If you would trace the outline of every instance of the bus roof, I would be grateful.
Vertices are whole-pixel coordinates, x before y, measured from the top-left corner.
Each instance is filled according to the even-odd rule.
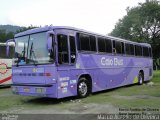
[[[19,33],[15,35],[15,38],[22,36],[23,36],[35,33],[49,31],[49,30],[60,29],[66,29],[73,30],[86,33],[92,34],[108,38],[114,40],[125,42],[127,42],[135,44],[139,44],[139,45],[151,47],[151,45],[147,43],[141,43],[135,42],[128,40],[126,40],[121,38],[105,35],[100,34],[93,32],[87,31],[82,29],[74,28],[76,27],[62,26],[46,26],[44,27],[36,28],[32,29]]]

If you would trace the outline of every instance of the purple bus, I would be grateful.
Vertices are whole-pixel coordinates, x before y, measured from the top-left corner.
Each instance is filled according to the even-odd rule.
[[[139,43],[126,40],[114,37],[106,36],[90,32],[84,30],[71,27],[55,26],[46,26],[48,27],[37,28],[29,30],[16,34],[14,38],[15,44],[15,57],[13,61],[12,72],[12,83],[13,81],[12,90],[14,94],[29,96],[38,96],[56,98],[62,98],[70,96],[74,96],[85,97],[91,93],[104,90],[118,87],[136,83],[143,84],[143,82],[151,80],[153,74],[152,63],[152,57],[151,46],[146,43]]]

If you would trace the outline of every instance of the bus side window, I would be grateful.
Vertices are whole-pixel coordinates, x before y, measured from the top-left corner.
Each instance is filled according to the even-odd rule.
[[[130,44],[125,43],[125,51],[127,55],[131,55]]]
[[[135,45],[135,55],[138,56],[142,56],[142,47],[137,45]]]
[[[127,55],[134,55],[134,45],[132,44],[126,43],[125,46],[126,50],[125,48],[126,54]]]
[[[135,55],[135,49],[134,51],[135,48],[133,44],[130,44],[130,49],[131,55]]]
[[[69,63],[68,56],[68,48],[67,35],[65,35],[59,34],[58,36],[57,34],[58,46],[58,63],[61,64],[65,63]]]
[[[101,52],[105,52],[105,38],[103,38],[99,37],[98,40],[98,51]]]
[[[149,51],[148,47],[143,47],[143,56],[145,57],[149,57]]]
[[[123,54],[124,52],[124,43],[123,42],[115,41],[115,45],[116,53],[119,54]]]
[[[149,57],[152,57],[152,50],[153,49],[149,48]]]
[[[115,46],[115,41],[113,39],[113,54],[117,54],[117,52]]]
[[[90,40],[89,35],[83,34],[79,34],[80,48],[81,51],[90,51]]]
[[[75,41],[75,37],[73,36],[69,36],[70,46],[70,57],[71,63],[75,63],[76,57],[76,50]]]
[[[108,53],[112,53],[112,41],[109,39],[105,39],[106,51]]]

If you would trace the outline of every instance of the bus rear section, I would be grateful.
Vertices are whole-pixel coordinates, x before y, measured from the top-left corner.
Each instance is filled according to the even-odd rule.
[[[3,86],[7,86],[11,85],[11,80],[12,76],[11,78],[12,70],[11,71],[12,64],[12,60],[14,53],[14,45],[10,45],[10,49],[8,57],[6,54],[6,43],[0,43],[0,52],[1,50],[0,59],[0,84],[1,88]]]

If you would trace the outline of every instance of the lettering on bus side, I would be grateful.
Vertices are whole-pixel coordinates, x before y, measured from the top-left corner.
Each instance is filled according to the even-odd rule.
[[[114,58],[110,58],[102,57],[101,60],[101,65],[106,66],[122,66],[124,62],[123,63],[123,59]]]

